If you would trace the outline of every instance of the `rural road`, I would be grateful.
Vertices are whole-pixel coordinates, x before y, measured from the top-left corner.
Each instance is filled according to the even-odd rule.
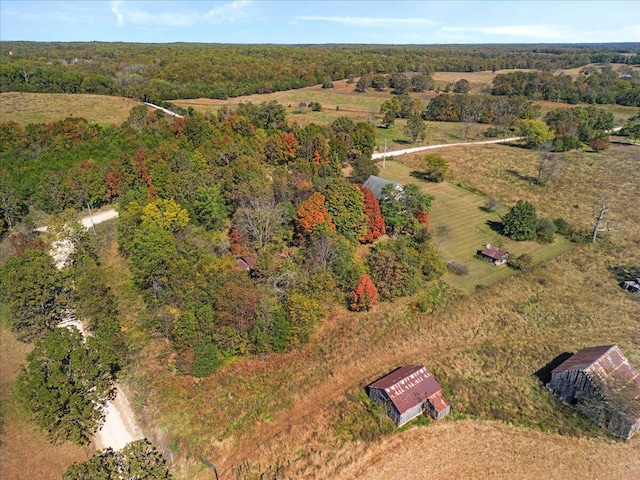
[[[142,102],[146,105],[156,109],[160,110],[169,115],[179,118],[184,118],[183,115],[178,114],[163,107],[147,102]]]
[[[511,137],[502,139],[473,142],[466,142],[446,144],[440,144],[424,146],[392,151],[384,153],[377,153],[372,155],[372,160],[380,159],[387,157],[401,156],[402,155],[418,152],[426,150],[460,146],[469,146],[489,144],[512,142],[522,139],[522,137]]]
[[[126,444],[144,437],[135,419],[126,396],[116,384],[116,396],[112,402],[107,405],[105,420],[103,425],[94,438],[97,447],[101,449],[111,448],[115,450],[122,449]],[[65,239],[52,242],[52,249],[50,253],[60,270],[64,267],[73,247],[70,241]],[[80,220],[83,226],[88,229],[92,226],[118,217],[118,213],[114,208],[97,213],[92,217],[84,217]],[[74,310],[68,310],[63,321],[59,323],[57,327],[78,329],[85,338],[88,334],[82,321],[76,318]],[[37,231],[46,231],[46,227],[42,227]]]

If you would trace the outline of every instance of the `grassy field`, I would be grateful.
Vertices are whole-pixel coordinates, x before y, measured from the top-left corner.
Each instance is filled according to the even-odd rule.
[[[0,93],[0,117],[2,121],[13,120],[21,124],[36,123],[43,123],[70,117],[81,117],[86,119],[91,123],[106,125],[114,124],[119,125],[128,118],[130,110],[141,102],[126,98],[97,95],[81,94],[52,94],[7,92],[9,93]]]
[[[499,223],[501,215],[509,211],[505,206],[493,213],[488,213],[481,208],[489,198],[468,191],[447,182],[436,184],[422,181],[412,176],[413,168],[396,161],[387,161],[385,170],[381,170],[380,176],[402,184],[413,183],[417,184],[436,198],[430,217],[430,224],[437,247],[447,261],[454,261],[467,265],[469,273],[465,275],[448,274],[443,278],[446,282],[465,293],[471,293],[479,286],[489,285],[513,275],[515,271],[505,266],[496,267],[473,256],[488,243],[505,249],[515,256],[526,253],[532,256],[534,264],[547,260],[556,255],[566,252],[569,248],[569,242],[560,236],[552,245],[545,245],[535,242],[516,242],[496,232],[488,223]]]
[[[570,251],[454,302],[446,308],[427,314],[416,313],[413,299],[381,304],[368,313],[354,314],[337,307],[304,348],[282,355],[243,359],[202,380],[179,376],[168,367],[172,359],[163,342],[152,342],[130,382],[133,390],[141,393],[139,406],[142,418],[151,427],[156,426],[159,444],[168,445],[177,461],[174,468],[178,478],[206,479],[211,474],[196,458],[201,455],[213,462],[225,478],[257,478],[262,473],[294,478],[356,478],[358,471],[369,472],[360,460],[375,448],[381,458],[391,458],[398,449],[420,457],[423,444],[410,442],[418,434],[427,442],[446,437],[452,445],[440,444],[440,449],[473,452],[482,469],[491,469],[491,457],[483,454],[482,442],[490,440],[495,450],[509,451],[511,469],[501,473],[501,478],[522,478],[521,466],[530,462],[530,452],[539,452],[540,459],[557,459],[558,464],[545,463],[549,477],[557,478],[568,472],[602,472],[587,444],[606,450],[606,462],[616,463],[616,472],[636,474],[640,452],[640,437],[626,443],[614,440],[547,393],[534,373],[559,354],[592,345],[618,343],[633,363],[640,366],[640,299],[620,290],[615,273],[616,267],[640,263],[640,212],[634,208],[640,183],[635,147],[615,146],[603,154],[577,152],[568,156],[562,176],[545,189],[530,183],[537,159],[536,153],[514,147],[494,145],[447,149],[453,183],[464,181],[509,205],[522,197],[534,202],[543,216],[563,216],[578,229],[587,229],[598,194],[611,199],[611,218],[620,230],[603,236],[598,244],[575,245]],[[346,418],[358,418],[360,410],[352,394],[400,363],[423,363],[435,373],[452,402],[453,416],[444,423],[411,428],[405,433],[376,436],[369,440],[345,439],[340,433]],[[447,188],[476,207],[482,197],[443,183],[440,198],[444,206]],[[456,452],[447,468],[449,472],[466,472],[468,457]],[[514,435],[524,438],[526,445],[514,445]],[[552,453],[559,449],[568,453],[560,458]],[[432,223],[439,222],[435,204]],[[454,420],[468,418],[460,424]]]

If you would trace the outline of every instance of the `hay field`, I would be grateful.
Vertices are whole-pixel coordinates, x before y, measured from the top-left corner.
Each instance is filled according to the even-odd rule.
[[[86,119],[91,123],[106,125],[114,124],[119,125],[128,118],[131,108],[142,103],[128,98],[86,94],[57,94],[8,92],[0,94],[0,117],[1,121],[13,120],[21,124],[36,123],[44,123],[57,120],[61,120],[68,117],[81,117]]]

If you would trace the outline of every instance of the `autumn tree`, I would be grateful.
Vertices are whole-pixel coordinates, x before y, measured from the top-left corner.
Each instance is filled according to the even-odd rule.
[[[330,231],[335,231],[335,226],[329,213],[325,205],[325,195],[319,192],[314,192],[309,198],[300,204],[296,213],[294,220],[298,233],[302,235],[308,236],[312,234],[320,224],[325,224]]]
[[[75,329],[57,328],[47,334],[27,357],[28,365],[21,370],[18,380],[19,395],[39,427],[47,431],[52,442],[56,444],[69,440],[81,445],[89,443],[92,437],[102,424],[106,411],[106,405],[115,396],[115,391],[110,373],[101,363],[98,353],[83,342],[81,334]]]
[[[397,97],[393,97],[393,98],[386,100],[381,104],[380,109],[380,113],[384,115],[382,122],[384,127],[388,128],[395,123],[395,119],[399,117],[402,109],[402,105]]]
[[[366,225],[367,225],[366,231],[364,235],[360,240],[363,243],[372,243],[378,238],[386,233],[385,225],[379,202],[371,190],[362,186],[358,186],[364,196],[364,213],[367,219]]]
[[[349,306],[351,310],[357,311],[368,310],[378,302],[378,291],[370,277],[365,274],[363,274],[354,290],[351,292],[349,300]]]
[[[536,148],[553,139],[553,133],[544,121],[532,119],[525,119],[517,121],[516,125],[516,134],[524,139],[528,148]]]
[[[454,83],[454,92],[457,93],[467,94],[470,90],[470,84],[468,80],[464,79],[460,79]]]

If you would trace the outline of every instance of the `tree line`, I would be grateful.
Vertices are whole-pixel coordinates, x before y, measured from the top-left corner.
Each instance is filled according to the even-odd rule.
[[[505,69],[538,69],[548,71],[582,66],[595,62],[613,62],[633,65],[640,64],[640,52],[635,44],[573,45],[398,46],[332,45],[297,46],[198,44],[77,43],[2,42],[0,57],[0,90],[5,91],[60,93],[88,93],[124,96],[152,101],[200,97],[224,99],[244,95],[286,90],[322,83],[328,85],[334,80],[379,74],[390,74],[410,71],[422,73],[441,71],[468,72]]]

